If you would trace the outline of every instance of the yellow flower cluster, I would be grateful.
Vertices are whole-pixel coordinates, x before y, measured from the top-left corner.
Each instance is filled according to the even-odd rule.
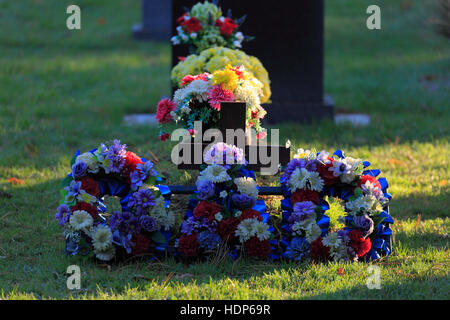
[[[271,92],[269,76],[267,71],[257,57],[250,56],[239,50],[235,50],[223,47],[215,47],[203,51],[198,55],[190,55],[183,61],[179,63],[173,68],[171,77],[174,85],[178,86],[185,75],[194,75],[206,72],[213,74],[216,71],[225,69],[229,65],[236,67],[242,65],[252,76],[260,81],[263,85],[262,92],[261,103],[266,103],[270,101]],[[230,76],[228,71],[224,71],[224,73],[219,74],[216,76],[225,79]]]

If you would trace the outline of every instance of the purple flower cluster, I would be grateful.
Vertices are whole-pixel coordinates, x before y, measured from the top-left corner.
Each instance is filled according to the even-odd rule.
[[[256,197],[252,197],[245,194],[241,194],[235,193],[237,194],[233,194],[232,199],[233,203],[240,209],[248,209],[253,207],[256,203]]]
[[[82,185],[81,181],[78,181],[72,180],[69,186],[65,187],[64,190],[66,190],[68,192],[66,200],[68,203],[73,201],[78,195],[81,191],[81,187]]]
[[[71,211],[71,210],[66,204],[62,204],[57,208],[57,212],[55,215],[55,219],[57,220],[59,225],[62,226],[67,223],[68,223],[70,217]]]
[[[197,233],[199,230],[204,229],[208,230],[210,232],[215,232],[216,228],[216,223],[214,222],[210,222],[208,219],[204,218],[200,218],[190,217],[182,223],[181,228],[181,233],[188,235],[192,235],[193,233]]]
[[[85,176],[88,167],[87,164],[81,161],[77,161],[72,167],[72,174],[74,179],[81,178]]]
[[[102,143],[100,153],[104,158],[104,159],[109,160],[107,170],[110,172],[120,173],[125,163],[126,151],[126,144],[121,145],[119,140],[114,140],[112,145],[108,148]]]
[[[196,185],[198,191],[198,195],[197,195],[200,200],[206,200],[215,195],[215,188],[214,183],[208,180],[197,180]]]
[[[141,228],[148,232],[153,232],[158,230],[158,226],[156,220],[153,218],[149,216],[141,216],[139,219],[139,221]]]
[[[243,149],[237,147],[233,145],[226,144],[221,142],[214,145],[206,152],[204,160],[206,161],[204,162],[210,164],[214,163],[223,165],[228,168],[229,168],[231,164],[237,164],[246,165],[247,163]]]
[[[199,233],[197,237],[198,242],[200,247],[206,249],[214,249],[220,246],[220,245],[222,241],[219,235],[213,232],[208,231],[204,231],[200,233]]]
[[[285,172],[284,170],[283,176],[288,182],[292,174],[295,170],[297,168],[305,168],[309,171],[316,171],[317,167],[317,164],[315,160],[296,159],[296,158],[290,161],[286,167]]]
[[[367,215],[362,215],[364,216],[358,216],[354,217],[354,221],[356,226],[360,230],[363,237],[366,238],[373,232],[374,228],[374,223],[372,219]]]
[[[151,190],[147,189],[143,189],[133,193],[129,200],[128,205],[129,208],[135,208],[138,215],[141,215],[147,213],[149,208],[150,208],[156,204],[155,198]]]
[[[130,175],[131,185],[131,189],[135,190],[142,186],[145,180],[150,176],[156,176],[158,175],[157,171],[153,168],[153,164],[150,160],[144,163],[146,164],[137,164],[136,168],[137,170],[132,172]]]
[[[140,225],[138,220],[134,215],[129,212],[120,212],[116,211],[111,217],[110,221],[110,225],[112,230],[118,230],[120,233],[125,234],[129,234],[131,235],[140,231]]]
[[[288,222],[292,225],[296,222],[304,221],[304,220],[308,219],[309,216],[314,213],[316,206],[313,202],[309,201],[306,201],[302,202],[297,202],[294,206],[293,211],[288,220]]]

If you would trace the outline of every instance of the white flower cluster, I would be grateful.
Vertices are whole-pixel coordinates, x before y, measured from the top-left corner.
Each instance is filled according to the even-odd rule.
[[[92,173],[96,173],[98,172],[100,168],[98,160],[91,152],[87,152],[82,154],[81,154],[75,159],[75,163],[79,162],[83,162],[87,165],[88,169],[87,170]]]
[[[244,81],[239,85],[235,91],[235,99],[246,103],[247,108],[254,109],[260,107],[261,102],[259,97],[263,96],[263,85],[260,81],[255,78],[251,78],[250,80]],[[246,70],[241,65],[240,70]]]
[[[374,184],[369,181],[366,181],[366,183],[360,186],[364,194],[367,195],[373,196],[378,200],[381,202],[384,202],[385,200],[384,194],[380,188],[375,186]]]
[[[294,156],[295,159],[316,160],[316,153],[315,149],[311,150],[304,150],[303,148],[299,148],[301,149],[298,149],[296,154]]]
[[[258,196],[258,191],[256,182],[253,178],[249,177],[240,177],[242,178],[238,178],[234,179],[234,183],[235,183],[239,192],[241,193],[249,196],[255,198]]]
[[[330,254],[331,258],[335,260],[339,260],[343,259],[346,255],[346,253],[342,250],[346,248],[344,247],[346,246],[342,246],[342,239],[338,237],[338,233],[336,232],[331,232],[333,233],[329,233],[326,237],[322,239],[322,244],[330,249]]]
[[[236,48],[242,48],[242,43],[245,37],[244,37],[243,33],[239,31],[240,32],[237,32],[235,36],[236,38],[236,39],[233,43]]]
[[[70,217],[69,223],[71,228],[76,231],[83,231],[89,234],[93,225],[93,219],[91,215],[87,212],[83,210],[75,210]]]
[[[358,214],[360,213],[364,213],[373,214],[382,211],[382,207],[380,203],[376,197],[372,195],[361,195],[361,196],[352,201],[347,201],[346,206],[347,210],[349,210],[349,214],[353,216]]]
[[[214,164],[210,164],[207,168],[200,172],[200,174],[198,178],[200,180],[208,180],[214,183],[220,183],[225,182],[231,180],[231,178],[228,174],[226,168],[220,165]]]
[[[270,238],[269,225],[263,222],[259,221],[255,218],[249,218],[251,219],[246,219],[241,222],[238,226],[235,232],[236,236],[238,236],[241,243],[243,243],[248,240],[255,235],[261,242]]]
[[[161,196],[156,199],[156,204],[154,205],[150,211],[150,216],[156,220],[157,224],[157,229],[161,228],[162,227],[166,230],[168,230],[174,225],[175,221],[175,216],[173,212],[166,209],[165,205],[165,201],[163,196]]]
[[[322,191],[324,185],[324,181],[320,176],[318,172],[311,172],[304,168],[299,168],[297,167],[292,174],[288,182],[289,186],[291,192],[294,192],[299,189],[307,189],[320,192]]]
[[[329,167],[329,171],[332,171],[334,176],[340,178],[341,183],[351,183],[355,180],[357,176],[361,175],[363,169],[361,165],[363,160],[359,159],[355,159],[351,157],[345,157],[347,158],[340,159],[333,162],[333,167]]]

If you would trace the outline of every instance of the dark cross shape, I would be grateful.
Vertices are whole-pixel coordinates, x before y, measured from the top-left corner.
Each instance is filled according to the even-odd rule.
[[[220,119],[220,124],[218,129],[220,130],[224,139],[224,142],[229,143],[226,139],[226,133],[227,129],[235,130],[240,129],[245,132],[246,124],[246,104],[242,102],[221,102]],[[288,164],[290,160],[290,147],[271,145],[245,145],[245,156],[247,161],[255,162],[257,163],[251,163],[246,167],[250,170],[258,170],[262,168],[268,168],[271,164],[262,163],[260,155],[266,155],[270,158],[271,155],[278,152],[279,156],[279,164],[283,165],[283,166]],[[199,170],[201,165],[199,164],[193,164],[197,152],[201,149],[202,155],[211,142],[204,142],[200,143],[192,142],[187,143],[180,143],[180,147],[184,150],[190,148],[191,154],[190,162],[186,164],[184,163],[178,165],[178,169],[191,170]],[[236,136],[232,144],[238,146]],[[251,156],[256,156],[256,161],[252,161]],[[181,152],[180,157],[184,154]],[[201,148],[198,147],[199,143]]]

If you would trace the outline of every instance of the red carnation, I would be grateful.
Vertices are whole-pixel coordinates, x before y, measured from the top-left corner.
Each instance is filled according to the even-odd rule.
[[[321,164],[317,165],[317,172],[319,172],[320,177],[324,180],[324,184],[325,186],[329,186],[335,184],[339,182],[339,177],[335,177],[332,170],[330,172],[329,168],[333,167],[333,163],[331,163],[335,160],[329,157],[328,156],[328,160],[331,161],[329,164]]]
[[[238,28],[238,25],[234,20],[229,18],[225,18],[223,21],[219,19],[216,21],[216,25],[219,26],[220,31],[222,35],[226,37],[230,37],[234,30]]]
[[[373,185],[376,187],[378,187],[380,191],[382,190],[381,186],[379,182],[375,177],[368,175],[363,175],[362,177],[361,175],[359,182],[358,181],[358,186],[360,187],[366,183],[368,181]]]
[[[187,15],[187,13],[184,13],[182,16],[177,19],[178,24],[183,25],[185,18]]]
[[[267,257],[271,250],[270,244],[268,240],[261,241],[256,237],[251,237],[248,241],[244,242],[243,246],[245,254],[249,256],[259,257],[259,258],[263,259]]]
[[[169,139],[170,138],[170,134],[166,133],[165,134],[161,134],[159,137],[160,141],[163,142]]]
[[[296,190],[291,196],[291,204],[294,205],[298,202],[310,201],[316,204],[320,203],[319,197],[319,193],[317,191],[307,190]]]
[[[194,17],[189,18],[191,19],[185,20],[184,18],[184,20],[181,24],[186,32],[190,34],[193,33],[199,33],[197,32],[201,31],[202,27],[200,20]]]
[[[208,81],[208,75],[205,73],[197,75],[194,76],[192,75],[188,75],[183,78],[181,82],[181,87],[182,87],[189,84],[193,81],[195,80],[199,80]]]
[[[215,219],[215,215],[221,211],[221,207],[215,203],[211,202],[203,201],[201,201],[195,208],[193,213],[194,217],[201,218],[203,217],[209,219],[207,220],[212,221]]]
[[[231,217],[230,218],[224,219],[220,221],[217,227],[217,232],[223,240],[228,241],[232,241],[237,238],[236,237],[235,232],[240,222],[237,218]]]
[[[259,212],[255,210],[251,209],[245,209],[247,210],[243,210],[243,211],[240,217],[239,216],[240,221],[242,221],[246,219],[256,218],[258,221],[262,221],[263,220]]]
[[[133,236],[132,240],[131,241],[136,244],[132,247],[132,249],[131,254],[135,256],[145,254],[149,252],[149,248],[151,240],[148,236],[142,233],[141,233],[136,236]]]
[[[77,211],[85,211],[90,214],[94,221],[97,219],[98,213],[97,209],[92,205],[88,203],[84,202],[77,202],[75,206],[71,207],[71,210],[72,212]]]
[[[197,256],[197,251],[198,247],[197,236],[194,234],[190,235],[182,235],[179,240],[178,243],[178,251],[182,253],[186,257],[193,257]]]
[[[313,261],[318,262],[324,262],[328,260],[329,256],[330,248],[327,247],[323,245],[322,241],[323,237],[320,237],[311,243],[310,252],[310,256]]]
[[[87,175],[80,180],[82,185],[81,184],[81,189],[85,191],[89,194],[93,196],[98,197],[100,196],[100,189],[98,184],[97,181]]]
[[[372,245],[371,242],[370,238],[364,239],[360,230],[353,230],[347,234],[350,239],[350,247],[354,249],[358,257],[362,257],[370,251]]]
[[[124,173],[129,179],[129,175],[133,172],[137,170],[136,169],[137,164],[144,164],[144,163],[139,156],[138,157],[135,153],[131,152],[127,151],[129,152],[126,152],[124,169]]]
[[[167,123],[172,119],[172,116],[169,114],[176,109],[176,104],[172,101],[171,100],[166,98],[167,99],[162,99],[158,104],[157,109],[156,118],[160,124]]]

